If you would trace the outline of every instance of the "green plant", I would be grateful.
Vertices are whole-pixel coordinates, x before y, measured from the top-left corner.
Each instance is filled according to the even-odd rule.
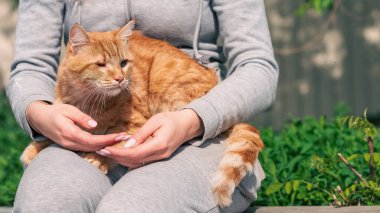
[[[344,127],[341,123],[341,118],[339,117],[329,120],[324,117],[317,119],[308,117],[302,120],[298,119],[294,119],[289,123],[285,125],[281,132],[276,133],[271,129],[266,129],[262,130],[262,137],[266,146],[260,156],[260,160],[266,173],[267,177],[262,184],[262,188],[258,194],[258,199],[254,205],[286,206],[287,205],[353,205],[360,204],[365,205],[380,204],[380,190],[379,169],[376,170],[376,178],[370,180],[367,184],[359,180],[346,165],[338,158],[338,153],[342,153],[342,157],[347,155],[353,169],[354,167],[365,177],[369,176],[369,172],[366,165],[370,158],[370,156],[363,147],[363,143],[356,143],[363,139],[363,134],[359,131]],[[380,167],[380,155],[374,153],[374,162],[376,167]],[[379,146],[374,144],[375,148]]]
[[[14,196],[20,179],[22,174],[22,167],[19,160],[19,156],[26,145],[30,140],[29,138],[18,125],[15,120],[10,108],[9,104],[5,96],[4,91],[0,91],[0,159],[0,206],[11,206],[13,202]]]
[[[300,5],[297,9],[296,14],[301,16],[305,15],[305,14],[308,10],[312,10],[320,14],[324,11],[330,10],[333,8],[335,1],[333,0],[305,0],[305,2]]]
[[[370,177],[372,180],[375,176],[374,152],[374,137],[378,135],[378,132],[376,128],[372,123],[368,121],[367,116],[367,110],[366,108],[363,114],[363,117],[351,116],[346,116],[341,119],[341,123],[344,124],[342,125],[347,124],[350,129],[354,129],[360,131],[364,136],[364,140],[368,143],[369,157],[370,155],[369,162]]]

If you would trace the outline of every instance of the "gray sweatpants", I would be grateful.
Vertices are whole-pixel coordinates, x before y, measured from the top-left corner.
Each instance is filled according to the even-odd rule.
[[[75,213],[86,212],[131,212],[135,213],[146,212],[241,212],[245,210],[256,197],[256,192],[260,186],[260,182],[257,177],[257,165],[255,166],[254,173],[246,177],[235,191],[233,195],[233,204],[228,208],[220,209],[216,204],[211,193],[209,179],[212,173],[216,170],[225,148],[217,139],[207,140],[200,148],[189,144],[181,146],[168,160],[156,162],[128,172],[125,167],[119,166],[109,172],[107,176],[103,174],[96,168],[73,152],[63,149],[57,145],[53,145],[43,150],[33,161],[25,171],[17,191],[14,206],[14,212],[71,212]]]

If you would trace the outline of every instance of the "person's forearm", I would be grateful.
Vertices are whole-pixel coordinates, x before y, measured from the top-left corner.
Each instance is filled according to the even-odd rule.
[[[202,119],[204,126],[204,133],[202,141],[216,136],[236,123],[245,121],[257,113],[262,111],[274,102],[278,78],[278,67],[274,58],[270,35],[267,22],[263,0],[244,0],[236,1],[214,0],[211,5],[217,16],[220,30],[220,35],[223,39],[224,52],[227,57],[227,65],[228,67],[227,78],[214,88],[207,94],[203,97],[190,103],[185,108],[193,109]]]
[[[54,87],[57,69],[59,61],[65,3],[64,1],[36,0],[20,0],[19,5],[19,18],[16,30],[15,47],[15,54],[12,63],[9,84],[7,88],[7,94],[17,121],[23,129],[35,139],[40,140],[45,138],[32,131],[27,121],[25,114],[26,110],[30,103],[37,100],[52,102],[54,101]]]
[[[226,130],[236,123],[246,121],[256,114],[268,108],[274,102],[278,76],[277,72],[272,68],[261,65],[247,65],[240,68],[238,72],[233,73],[229,78],[222,82],[214,88],[207,94],[201,98],[194,101],[185,107],[192,109],[199,115],[203,122],[204,126],[204,131],[203,140],[214,137]],[[249,69],[249,71],[244,69]]]
[[[17,121],[24,130],[35,140],[43,140],[46,138],[39,134],[31,128],[26,117],[26,110],[31,103],[37,101],[45,101],[50,103],[54,102],[54,81],[43,74],[34,73],[32,74],[29,72],[23,72],[11,77],[9,84],[7,88],[7,94],[11,104],[15,117]]]

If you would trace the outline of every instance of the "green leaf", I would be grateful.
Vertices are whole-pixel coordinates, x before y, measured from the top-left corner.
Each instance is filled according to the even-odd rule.
[[[368,181],[369,185],[372,187],[376,187],[377,185],[377,183],[376,182],[371,180],[372,181]]]
[[[275,177],[277,176],[276,171],[276,166],[274,162],[270,159],[268,159],[268,163],[267,161],[265,165],[264,163],[264,168],[266,168],[266,171],[270,174]]]
[[[379,161],[380,163],[380,153],[374,153],[374,161],[378,163]]]
[[[374,160],[375,164],[380,165],[380,153],[374,153]],[[365,153],[364,156],[365,161],[368,162],[369,162],[370,158],[370,154],[369,153]]]
[[[308,191],[311,191],[313,187],[314,186],[310,183],[307,183],[306,187]]]
[[[346,158],[348,160],[346,161],[351,161],[357,159],[358,157],[362,157],[361,156],[360,154],[354,154]]]
[[[278,191],[282,188],[283,184],[278,182],[273,182],[275,183],[271,183],[267,188],[265,192],[266,195],[269,195],[274,193]]]
[[[289,194],[292,192],[292,183],[293,182],[289,181],[285,184],[285,191],[288,195]]]
[[[378,197],[380,197],[380,190],[375,190],[375,195]]]
[[[368,162],[370,158],[370,154],[369,153],[365,153],[367,154],[364,154],[364,158],[366,162],[367,161]]]
[[[355,118],[351,117],[350,117],[348,121],[348,125],[350,129],[352,128],[353,124],[353,119]]]
[[[298,191],[300,183],[300,181],[298,180],[294,180],[293,183],[293,189],[294,191]]]

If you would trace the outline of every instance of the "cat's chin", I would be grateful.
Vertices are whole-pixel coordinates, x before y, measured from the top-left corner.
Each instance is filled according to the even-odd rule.
[[[111,88],[108,88],[104,90],[104,93],[109,97],[113,97],[118,95],[122,92],[122,88],[120,87],[115,87]]]

